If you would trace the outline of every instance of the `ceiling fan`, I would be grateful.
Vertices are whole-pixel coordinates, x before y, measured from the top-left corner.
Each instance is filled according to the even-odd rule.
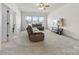
[[[39,6],[42,7],[48,7],[50,6],[46,3],[39,3]]]
[[[46,10],[46,8],[50,7],[50,5],[46,3],[39,3],[38,6],[38,8],[42,10]]]

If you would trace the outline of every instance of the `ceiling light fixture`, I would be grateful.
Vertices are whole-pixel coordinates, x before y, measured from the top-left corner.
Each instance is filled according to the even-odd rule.
[[[49,8],[50,6],[46,3],[39,3],[38,5],[37,3],[38,9],[42,10],[46,10],[48,6]]]

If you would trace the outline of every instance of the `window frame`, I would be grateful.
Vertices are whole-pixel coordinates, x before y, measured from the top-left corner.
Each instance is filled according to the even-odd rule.
[[[33,23],[34,22],[33,17],[38,17],[37,22],[40,23],[41,21],[40,22],[40,17],[43,17],[45,21],[45,17],[43,16],[32,16],[28,15],[24,17],[25,20],[31,23]],[[31,17],[31,20],[29,21],[25,18],[27,17]]]

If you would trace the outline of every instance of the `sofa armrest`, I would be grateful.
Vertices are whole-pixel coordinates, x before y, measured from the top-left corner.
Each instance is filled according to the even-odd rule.
[[[40,36],[44,37],[44,33],[39,32],[37,33],[33,33],[34,36],[39,36],[40,38]]]
[[[35,32],[37,33],[32,33],[35,34],[45,34],[41,32]]]

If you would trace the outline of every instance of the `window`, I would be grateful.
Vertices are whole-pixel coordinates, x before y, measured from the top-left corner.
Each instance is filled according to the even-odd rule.
[[[25,19],[27,23],[42,23],[44,21],[44,17],[42,16],[25,16]]]
[[[25,16],[25,20],[29,23],[31,22],[31,16]]]
[[[38,21],[38,16],[33,16],[32,19],[34,23],[37,23]]]
[[[39,22],[43,22],[44,21],[44,17],[39,17]]]

